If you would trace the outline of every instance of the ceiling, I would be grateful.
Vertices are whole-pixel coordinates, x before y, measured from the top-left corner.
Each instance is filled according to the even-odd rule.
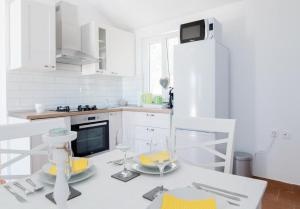
[[[221,6],[239,0],[86,0],[94,6],[107,18],[114,24],[120,27],[130,29],[134,29],[153,24],[169,19],[174,18],[191,13],[197,12]]]

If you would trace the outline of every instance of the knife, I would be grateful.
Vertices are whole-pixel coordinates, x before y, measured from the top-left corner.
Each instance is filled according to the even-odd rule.
[[[204,184],[194,182],[192,183],[195,187],[199,186],[197,187],[203,187],[208,189],[217,191],[229,194],[230,195],[231,195],[244,198],[248,198],[248,196],[243,194],[238,193],[229,191],[224,189],[222,189],[215,187]]]

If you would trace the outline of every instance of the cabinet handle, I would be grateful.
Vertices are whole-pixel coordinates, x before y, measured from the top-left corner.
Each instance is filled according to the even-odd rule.
[[[49,68],[49,65],[44,65],[45,68]]]
[[[56,66],[52,66],[52,68],[56,68]]]

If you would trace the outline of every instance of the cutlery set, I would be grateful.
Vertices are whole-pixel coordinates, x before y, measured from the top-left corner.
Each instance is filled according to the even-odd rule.
[[[31,178],[26,178],[25,181],[27,183],[25,187],[22,183],[15,181],[17,182],[8,183],[3,186],[7,191],[13,195],[16,199],[17,200],[22,203],[27,201],[24,197],[17,192],[15,188],[17,188],[25,194],[25,196],[26,196],[42,189],[44,187],[34,182]],[[27,186],[27,185],[30,186],[30,190]]]
[[[239,206],[240,206],[241,198],[246,198],[247,200],[248,196],[243,194],[242,194],[226,190],[215,187],[214,187],[204,184],[194,182],[193,181],[192,186],[197,189],[202,190],[209,193],[215,194],[215,195],[224,197],[230,205]]]

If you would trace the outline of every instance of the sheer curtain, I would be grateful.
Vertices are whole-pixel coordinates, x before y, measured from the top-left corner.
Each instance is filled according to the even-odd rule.
[[[1,0],[0,3],[0,52],[0,124],[6,122],[7,107],[6,104],[6,63],[7,59],[6,52],[7,47],[6,44],[6,34],[5,36],[6,30],[6,0]]]
[[[7,58],[6,54],[7,48],[6,42],[7,44],[6,37],[6,26],[7,28],[6,21],[6,0],[1,0],[0,3],[0,55],[0,124],[5,124],[7,119],[7,115],[6,94],[6,64]],[[0,156],[0,163],[5,161],[7,160],[7,156],[1,155]],[[0,148],[6,148],[7,146],[7,142],[0,142]],[[7,174],[4,172],[0,172],[0,174]]]

